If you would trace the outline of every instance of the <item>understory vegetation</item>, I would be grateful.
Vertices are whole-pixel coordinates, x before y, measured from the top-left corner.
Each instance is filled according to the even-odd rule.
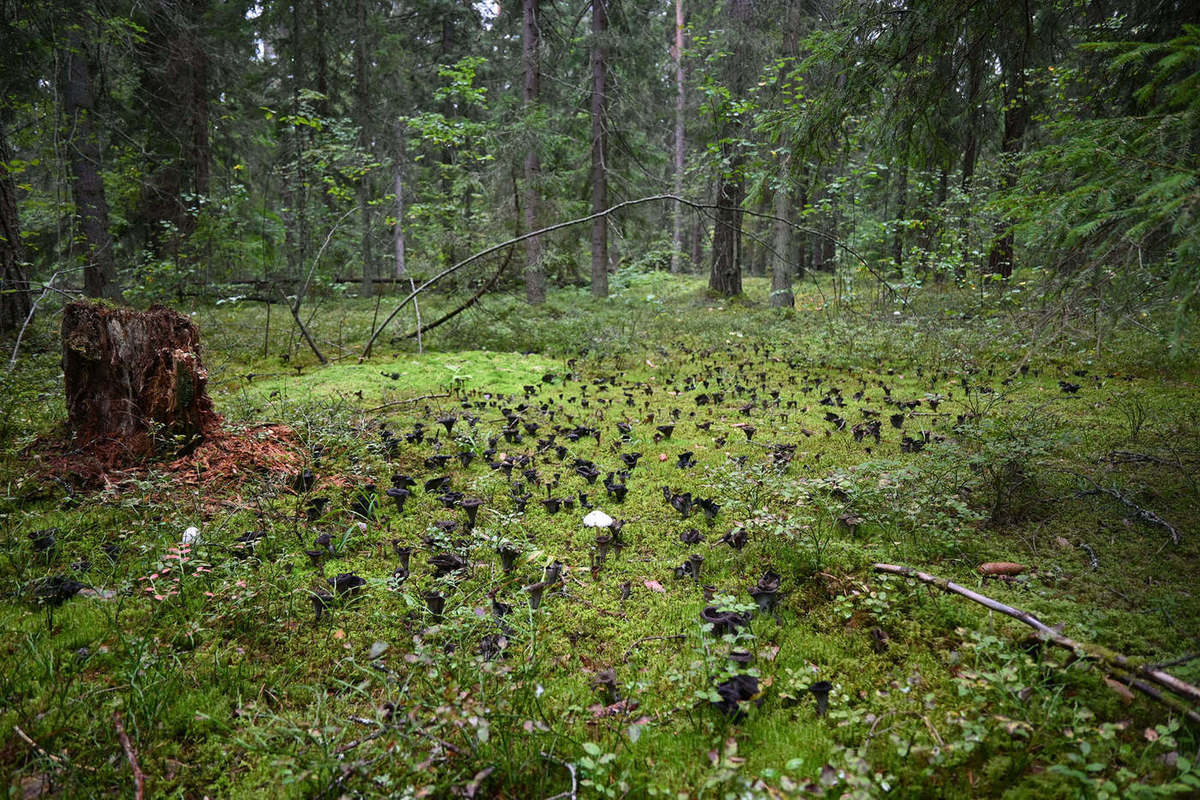
[[[1045,798],[1194,796],[1200,789],[1197,725],[1014,621],[954,595],[872,569],[879,562],[916,567],[1028,612],[1070,635],[1200,683],[1200,600],[1196,592],[1200,401],[1193,339],[1154,336],[1172,325],[1172,311],[1101,331],[1040,323],[1019,283],[931,287],[904,304],[824,276],[797,285],[796,311],[767,308],[767,281],[748,278],[744,298],[715,298],[694,278],[625,270],[602,301],[561,289],[536,308],[496,295],[415,342],[404,314],[363,364],[355,356],[392,299],[317,298],[305,320],[334,363],[319,367],[285,315],[249,300],[195,305],[213,397],[226,429],[280,454],[267,468],[170,456],[84,486],[45,453],[65,423],[55,315],[41,312],[12,371],[0,376],[0,759],[11,796],[129,796],[136,762],[152,797],[757,797],[992,796]],[[458,304],[453,296],[421,297],[426,320]],[[1025,565],[1017,576],[981,576],[986,561]]]

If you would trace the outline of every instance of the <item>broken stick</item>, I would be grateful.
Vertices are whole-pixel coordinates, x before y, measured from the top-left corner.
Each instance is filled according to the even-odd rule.
[[[965,597],[993,610],[1022,622],[1037,630],[1043,639],[1074,652],[1082,657],[1089,657],[1100,663],[1106,670],[1143,678],[1195,704],[1200,703],[1200,688],[1179,679],[1152,665],[1134,663],[1124,655],[1100,646],[1076,641],[1047,625],[1030,613],[1005,604],[966,588],[953,582],[905,566],[877,563],[872,566],[876,571],[911,577],[922,582]],[[1140,689],[1138,681],[1131,684]],[[1188,717],[1193,718],[1194,710]]]
[[[125,730],[119,711],[114,710],[113,715],[114,726],[118,736],[119,741],[132,770],[135,784],[135,800],[144,800],[145,794],[145,777],[139,765],[136,752]]]

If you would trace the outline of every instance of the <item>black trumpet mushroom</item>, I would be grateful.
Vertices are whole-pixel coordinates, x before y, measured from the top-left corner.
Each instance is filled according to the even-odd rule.
[[[453,509],[457,507],[464,496],[462,492],[450,491],[436,497],[445,509]]]
[[[621,698],[619,686],[617,682],[615,671],[611,669],[600,671],[595,675],[592,681],[592,686],[603,694],[606,705],[611,705],[620,702]]]
[[[749,625],[749,619],[744,615],[730,611],[723,611],[713,606],[706,606],[700,614],[701,621],[712,625],[712,635],[719,637],[728,634],[736,633],[737,629]]]
[[[448,491],[452,477],[450,475],[436,477],[428,480],[424,484],[424,491],[428,493]]]
[[[700,531],[694,528],[690,528],[679,535],[681,542],[690,546],[699,544],[703,541],[703,537]]]
[[[369,519],[373,517],[375,512],[377,495],[376,491],[377,487],[374,483],[368,483],[356,494],[352,502],[351,510],[356,515],[365,519]]]
[[[465,569],[469,566],[467,561],[456,553],[444,552],[430,556],[428,563],[434,568],[435,573],[435,577],[442,577],[454,572]]]
[[[467,468],[475,457],[475,452],[468,450],[464,450],[457,453],[456,455],[464,469]]]
[[[705,558],[699,554],[692,554],[685,563],[690,577],[695,581],[699,580],[702,566]]]
[[[631,470],[635,468],[642,455],[640,452],[634,452],[630,453],[622,453],[620,457],[627,469]]]
[[[411,477],[403,473],[394,473],[392,476],[392,485],[395,487],[410,490],[414,488],[417,482]]]
[[[467,518],[467,523],[466,530],[470,530],[474,528],[478,511],[483,504],[483,500],[477,497],[465,497],[459,503],[460,507],[465,511]]]
[[[316,476],[311,469],[305,469],[294,477],[292,485],[294,490],[298,493],[305,494],[312,490],[316,480]]]
[[[395,554],[399,560],[401,566],[407,571],[409,568],[412,549],[411,547],[401,545],[399,539],[393,539],[391,543]]]
[[[714,521],[720,510],[721,506],[711,498],[704,498],[696,500],[696,504],[699,505],[704,513],[706,519],[710,524]]]
[[[319,589],[310,592],[310,597],[314,608],[315,620],[319,621],[326,610],[331,607],[333,600],[333,596],[327,591]]]
[[[548,586],[558,582],[562,576],[563,566],[561,561],[556,560],[545,566],[543,580]]]
[[[814,696],[816,703],[817,716],[824,716],[828,709],[828,704],[829,696],[833,686],[831,682],[827,681],[820,681],[810,685],[809,690]]]
[[[780,579],[779,575],[771,571],[767,571],[756,585],[749,589],[749,593],[762,613],[773,613],[777,602]]]
[[[339,597],[350,597],[358,594],[367,583],[365,579],[351,572],[346,573],[341,573],[332,578],[328,578],[328,583],[333,587],[335,594]]]
[[[447,415],[437,419],[438,424],[442,424],[445,429],[448,436],[452,434],[452,430],[458,419],[455,415]]]
[[[385,493],[388,497],[392,499],[395,505],[397,513],[403,512],[405,504],[412,494],[408,489],[394,486],[387,489]]]
[[[755,699],[759,694],[759,685],[758,680],[755,676],[743,674],[731,676],[728,680],[717,685],[716,690],[720,700],[713,702],[713,706],[719,711],[728,716],[739,719],[744,713],[741,708],[741,704]]]
[[[520,556],[520,551],[511,545],[503,544],[497,547],[497,552],[501,560],[501,565],[504,572],[509,574],[514,569],[516,560]]]
[[[679,454],[676,466],[680,469],[688,469],[693,467],[697,464],[693,456],[694,455],[692,451],[686,451]]]
[[[719,543],[727,544],[732,548],[739,551],[744,548],[748,540],[748,535],[744,527],[737,527],[724,535],[719,541]]]
[[[435,591],[431,591],[424,594],[423,598],[432,617],[436,621],[440,621],[443,616],[446,598],[442,593]]]
[[[445,454],[428,455],[424,460],[424,464],[428,469],[435,470],[439,470],[444,469],[452,456]]]
[[[606,481],[604,485],[607,493],[618,504],[623,503],[629,490],[625,484],[613,481]]]
[[[57,608],[76,595],[87,585],[60,574],[42,579],[35,584],[33,591],[34,598],[38,604],[51,608]]]
[[[603,562],[607,557],[608,552],[612,544],[613,538],[609,533],[603,533],[595,536],[594,540],[596,547],[596,554],[599,561]]]
[[[538,610],[542,601],[544,592],[549,585],[545,582],[538,582],[524,587],[524,591],[528,593],[529,597],[529,605],[532,610]]]

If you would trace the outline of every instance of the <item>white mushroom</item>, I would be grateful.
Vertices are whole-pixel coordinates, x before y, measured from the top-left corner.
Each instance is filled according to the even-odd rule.
[[[598,509],[594,509],[583,518],[583,525],[587,527],[606,528],[612,526],[614,519],[604,512]]]

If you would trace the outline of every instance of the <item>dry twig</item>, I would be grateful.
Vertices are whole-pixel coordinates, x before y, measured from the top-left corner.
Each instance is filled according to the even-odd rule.
[[[548,760],[557,763],[564,767],[569,773],[571,781],[571,789],[567,792],[563,792],[546,799],[547,800],[576,800],[577,790],[577,779],[575,766],[571,763],[560,760],[542,751],[539,755]]]
[[[125,730],[119,711],[113,710],[113,722],[119,741],[133,772],[135,788],[135,800],[144,800],[145,794],[145,777],[139,765],[137,754]]]
[[[1149,664],[1136,664],[1125,656],[1097,645],[1078,642],[1047,625],[1030,613],[1007,605],[950,581],[905,566],[877,563],[873,567],[876,571],[906,576],[970,599],[988,608],[1018,620],[1037,630],[1043,639],[1073,652],[1082,657],[1089,657],[1098,662],[1105,671],[1127,675],[1135,680],[1126,682],[1157,700],[1165,700],[1160,692],[1145,692],[1137,678],[1142,678],[1183,698],[1192,703],[1200,703],[1200,688],[1179,679]],[[1198,715],[1191,709],[1187,709],[1189,718],[1196,719]],[[1167,703],[1180,710],[1179,704]]]

